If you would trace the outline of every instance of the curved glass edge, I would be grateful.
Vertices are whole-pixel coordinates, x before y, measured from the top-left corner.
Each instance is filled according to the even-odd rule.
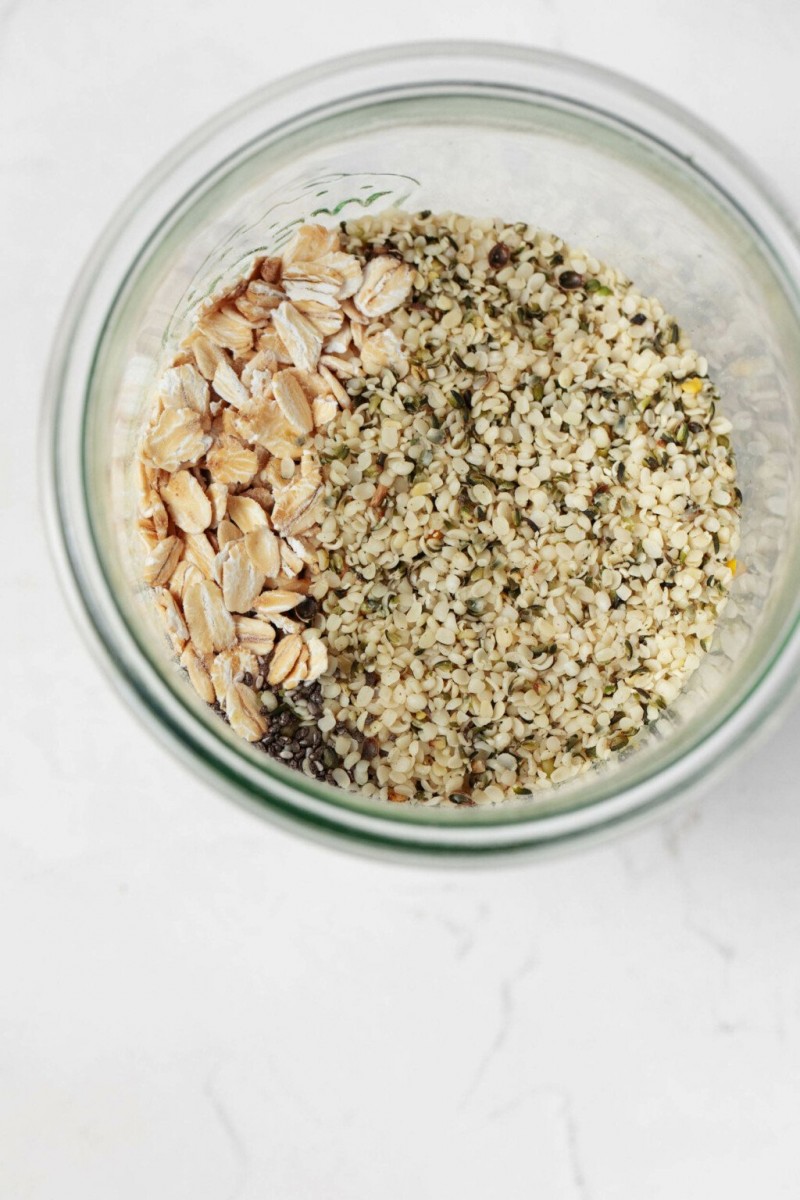
[[[73,536],[75,532],[66,517],[70,507],[63,493],[59,455],[59,438],[61,409],[59,403],[61,390],[60,381],[66,378],[72,350],[69,323],[62,322],[63,335],[53,352],[46,386],[47,400],[44,411],[45,440],[42,447],[50,449],[48,468],[45,473],[51,485],[48,489],[48,526],[51,542],[60,561],[62,579],[69,579],[74,586],[71,606],[89,620],[89,626],[95,650],[99,644],[119,670],[120,665],[111,655],[98,627],[97,616],[88,605],[86,596],[77,585],[80,553]],[[109,226],[86,267],[70,304],[74,313],[82,314],[84,307],[78,300],[88,297],[96,288],[104,246],[115,243],[118,233],[127,225],[127,216],[136,209],[138,196],[143,193],[149,194],[152,188],[154,175],[170,174],[175,161],[174,157],[168,167],[157,168],[133,195],[128,203]],[[374,51],[329,64],[329,72],[338,74],[351,63],[385,62],[385,52]],[[595,74],[603,77],[617,87],[632,87],[652,104],[659,99],[647,90],[620,80],[611,73],[592,68]],[[252,96],[218,118],[216,122],[219,129],[226,127],[237,109],[249,110],[253,103]],[[518,59],[542,61],[543,56],[552,67],[555,58],[538,53],[522,54],[517,50],[511,49],[510,53]],[[204,130],[184,144],[183,160],[189,155],[193,141],[196,147],[204,144],[208,130]],[[311,72],[304,72],[272,86],[283,91],[290,90],[295,79],[304,77],[310,80]],[[455,47],[483,57],[488,47],[461,43]],[[445,55],[448,46],[437,43],[430,47],[421,47],[423,53]],[[613,824],[631,820],[631,812],[625,812],[611,819]],[[502,57],[509,48],[498,46],[488,48],[497,57]],[[574,60],[559,59],[558,63],[574,70],[576,65]],[[670,797],[658,795],[652,803],[658,806]],[[372,844],[376,840],[377,834],[373,831],[365,835]],[[773,698],[773,704],[782,700],[785,688]],[[419,47],[399,48],[410,53],[418,53]],[[394,845],[401,845],[394,833],[389,840]],[[356,835],[353,830],[348,830],[346,835],[349,840]],[[80,322],[80,317],[76,317],[72,326],[75,330]],[[766,719],[770,713],[762,708],[761,718]],[[763,196],[764,203],[770,205],[769,196]],[[262,96],[272,89],[264,89],[257,95]],[[596,812],[601,806],[596,802],[592,807]],[[558,836],[576,837],[575,832]],[[698,122],[692,122],[702,131],[704,127]],[[398,57],[398,51],[392,49],[392,57]],[[297,812],[293,809],[292,820],[297,819]],[[575,831],[586,836],[588,830]],[[237,783],[247,785],[239,777]],[[683,117],[676,105],[672,107]],[[140,697],[148,707],[150,702]],[[338,831],[342,827],[334,822]],[[754,697],[752,692],[747,703]],[[709,768],[702,766],[704,773]],[[320,77],[315,73],[315,81]]]
[[[609,799],[608,791],[586,796],[575,803],[571,803],[565,789],[564,800],[549,804],[542,796],[542,802],[537,801],[536,807],[530,804],[504,805],[502,811],[493,809],[471,811],[460,815],[462,825],[512,824],[535,820],[540,823],[554,815],[574,814],[584,809],[595,808]],[[356,810],[368,816],[374,815],[375,809],[367,800],[359,801],[359,797],[325,789],[313,781],[302,780],[294,783],[307,795],[313,795],[329,804],[337,805],[345,812]],[[451,814],[434,809],[410,809],[391,810],[391,815],[384,812],[382,818],[403,823],[408,822],[449,827]],[[661,766],[668,767],[677,757],[679,753],[690,753],[715,731],[713,727],[698,737],[685,751],[676,749],[674,757]],[[637,784],[648,776],[648,769],[643,765],[638,776],[625,780],[624,787],[627,794],[633,792]],[[248,766],[245,747],[238,746],[233,748],[233,757],[239,759],[238,768],[244,772]],[[260,773],[274,778],[281,770],[280,764],[262,764],[258,765]],[[215,727],[209,729],[221,749],[223,731]],[[729,719],[735,709],[724,710],[718,721],[719,726]],[[346,98],[355,108],[366,99],[360,95]],[[780,651],[780,642],[778,648],[770,659],[765,661],[764,672],[768,671],[771,663]],[[195,190],[201,189],[208,180],[204,179],[196,183]],[[139,641],[139,649],[148,657],[146,648]],[[151,667],[158,673],[157,665],[150,656]],[[297,120],[309,119],[309,113],[303,113]],[[239,154],[244,155],[250,147],[242,147]],[[173,687],[173,693],[181,704],[180,698]],[[192,721],[192,714],[187,712],[188,720]],[[232,764],[231,768],[235,773],[237,764]],[[219,174],[219,167],[210,174]],[[617,789],[612,782],[612,791],[616,793]],[[757,685],[760,677],[753,682]]]

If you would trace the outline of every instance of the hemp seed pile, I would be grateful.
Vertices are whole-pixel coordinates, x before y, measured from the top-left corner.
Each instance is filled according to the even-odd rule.
[[[727,421],[706,364],[674,319],[617,271],[522,223],[393,212],[328,229],[304,225],[282,256],[257,260],[248,276],[200,312],[181,353],[163,375],[140,453],[140,527],[147,549],[144,579],[154,589],[174,649],[201,698],[216,706],[239,735],[307,774],[387,800],[484,805],[565,780],[620,750],[673,701],[707,649],[734,574],[740,500]]]

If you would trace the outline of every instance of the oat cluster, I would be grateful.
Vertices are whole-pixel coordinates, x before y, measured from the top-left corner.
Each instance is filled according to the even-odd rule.
[[[483,805],[569,778],[624,747],[673,700],[707,648],[734,573],[740,500],[726,421],[704,360],[656,299],[642,297],[620,273],[521,223],[393,212],[328,231],[305,226],[283,257],[261,260],[240,284],[201,314],[181,356],[162,378],[150,428],[142,442],[142,529],[149,549],[145,578],[156,590],[176,652],[201,696],[220,707],[238,733],[305,772],[388,800]]]
[[[341,251],[338,232],[305,225],[281,258],[258,259],[247,278],[201,311],[181,353],[159,379],[149,425],[140,445],[139,529],[147,550],[143,578],[155,591],[171,643],[199,696],[220,710],[240,736],[276,752],[274,696],[260,690],[279,687],[283,694],[314,683],[328,667],[327,647],[312,623],[317,610],[310,586],[319,573],[315,534],[324,510],[323,482],[314,437],[350,401],[336,374],[353,375],[350,318],[365,323],[400,303],[411,289],[411,271],[391,257],[377,256],[367,264]],[[288,756],[295,766],[308,762],[318,775],[332,760],[302,744]],[[321,715],[305,703],[303,714],[307,722]]]

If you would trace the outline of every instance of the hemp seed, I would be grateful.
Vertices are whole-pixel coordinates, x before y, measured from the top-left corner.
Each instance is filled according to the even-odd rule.
[[[139,525],[145,549],[143,580],[152,587],[173,650],[201,698],[219,710],[241,736],[300,772],[395,803],[484,805],[553,786],[620,752],[673,701],[707,650],[737,567],[740,502],[729,429],[714,385],[682,326],[616,270],[529,226],[425,211],[344,221],[336,230],[304,225],[281,256],[257,260],[244,278],[198,313],[192,333],[160,379],[141,446]]]

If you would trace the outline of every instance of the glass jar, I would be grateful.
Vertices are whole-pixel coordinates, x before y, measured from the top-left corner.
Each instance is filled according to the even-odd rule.
[[[800,656],[800,487],[798,483],[798,420],[800,416],[800,248],[782,206],[740,157],[698,121],[644,88],[600,69],[544,52],[484,44],[436,43],[363,53],[304,71],[253,94],[193,135],[136,190],[95,247],[64,316],[49,372],[46,438],[51,457],[53,539],[79,617],[116,680],[164,742],[221,790],[298,829],[349,844],[454,859],[546,850],[632,821],[708,781],[784,703],[797,676]],[[278,251],[302,221],[333,222],[395,206],[528,220],[621,269],[675,314],[709,364],[730,416],[744,502],[740,570],[709,653],[674,706],[625,753],[574,781],[503,806],[449,809],[375,802],[296,774],[238,739],[196,696],[172,660],[148,590],[141,585],[142,550],[135,529],[135,449],[150,401],[150,385],[187,329],[194,305],[243,270],[254,255]]]

